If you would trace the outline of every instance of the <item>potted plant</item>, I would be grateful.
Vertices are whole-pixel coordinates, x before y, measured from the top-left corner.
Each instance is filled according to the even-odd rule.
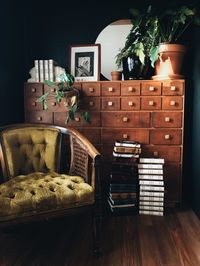
[[[152,77],[155,79],[172,78],[170,79],[183,78],[180,74],[183,57],[186,50],[186,46],[176,43],[185,31],[193,22],[200,26],[200,20],[196,13],[196,9],[185,6],[180,6],[182,7],[166,10],[163,15],[158,16],[158,30],[155,42],[155,46],[151,48],[150,52],[151,54],[150,59],[151,57],[152,67],[156,61],[155,69],[156,75]]]
[[[63,98],[67,99],[66,100],[66,105],[65,103],[66,110],[68,113],[66,119],[66,124],[68,123],[70,119],[75,120],[76,115],[79,108],[80,96],[80,90],[76,88],[73,86],[74,82],[74,77],[70,74],[64,73],[59,76],[59,82],[54,82],[47,80],[44,81],[44,85],[45,84],[54,89],[54,96],[57,103],[60,103]],[[37,99],[37,103],[38,102],[43,104],[43,109],[46,110],[48,109],[47,99],[50,95],[51,93],[49,92],[44,93],[41,97]],[[84,111],[80,113],[84,120],[90,123],[90,119],[88,111]]]
[[[124,79],[146,79],[150,78],[151,74],[150,57],[150,52],[151,48],[155,46],[154,42],[155,42],[158,29],[157,30],[157,25],[158,21],[157,16],[155,16],[152,10],[151,6],[149,6],[146,13],[142,13],[136,9],[131,9],[132,17],[133,15],[132,24],[133,24],[129,34],[128,34],[125,45],[120,51],[117,55],[116,63],[118,67],[123,66]]]

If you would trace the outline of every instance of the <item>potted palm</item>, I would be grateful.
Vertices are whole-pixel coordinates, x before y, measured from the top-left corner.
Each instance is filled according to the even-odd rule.
[[[184,55],[186,48],[185,46],[177,43],[182,35],[185,31],[193,22],[200,26],[200,20],[196,13],[196,9],[184,6],[174,9],[169,9],[163,14],[158,17],[158,30],[155,43],[157,44],[151,48],[151,57],[152,67],[156,61],[155,68],[155,76],[153,76],[153,79],[158,79],[169,78],[171,79],[182,78],[181,71],[181,67]]]
[[[74,77],[70,74],[64,73],[59,76],[59,82],[54,82],[47,80],[44,81],[44,85],[45,84],[54,89],[54,96],[56,103],[60,103],[64,97],[66,102],[65,106],[68,113],[66,119],[66,124],[71,120],[75,120],[75,118],[79,108],[80,98],[80,90],[76,88],[73,86],[74,82]],[[43,104],[43,109],[46,110],[48,109],[47,98],[52,94],[49,92],[44,93],[41,97],[37,99],[37,102]],[[90,119],[89,114],[86,110],[80,113],[84,120],[90,123]]]
[[[136,9],[132,9],[130,10],[133,17],[132,22],[132,27],[128,35],[124,46],[117,55],[116,63],[119,68],[122,64],[124,78],[125,80],[130,79],[149,79],[152,73],[152,69],[150,63],[150,53],[151,47],[155,46],[155,42],[158,29],[157,30],[157,25],[158,21],[157,16],[155,16],[152,10],[151,6],[149,6],[146,12],[143,13]]]

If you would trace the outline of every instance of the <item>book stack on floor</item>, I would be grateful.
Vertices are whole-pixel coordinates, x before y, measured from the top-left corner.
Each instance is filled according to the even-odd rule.
[[[163,216],[164,208],[164,188],[163,171],[164,159],[160,158],[140,158],[139,161],[138,167],[139,189],[139,213],[142,214],[154,215]]]
[[[132,214],[137,213],[138,209],[138,180],[137,167],[139,155],[141,152],[141,144],[135,142],[127,141],[116,141],[114,147],[113,154],[112,167],[110,177],[110,185],[109,198],[108,202],[112,213],[120,215],[123,214]]]

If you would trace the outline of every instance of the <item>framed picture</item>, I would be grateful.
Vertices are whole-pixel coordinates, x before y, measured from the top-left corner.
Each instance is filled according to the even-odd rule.
[[[96,81],[100,80],[100,44],[89,44],[87,45],[72,45],[70,48],[70,73],[75,77],[75,81]]]

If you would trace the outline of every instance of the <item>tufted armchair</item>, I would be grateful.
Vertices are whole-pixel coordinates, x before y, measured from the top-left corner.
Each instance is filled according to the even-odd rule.
[[[49,125],[25,124],[7,126],[0,129],[0,154],[2,177],[0,187],[0,226],[9,225],[18,222],[26,222],[26,221],[74,214],[91,209],[93,217],[93,226],[94,250],[96,251],[99,246],[100,202],[99,165],[100,155],[91,143],[76,130],[69,128],[63,128]]]

